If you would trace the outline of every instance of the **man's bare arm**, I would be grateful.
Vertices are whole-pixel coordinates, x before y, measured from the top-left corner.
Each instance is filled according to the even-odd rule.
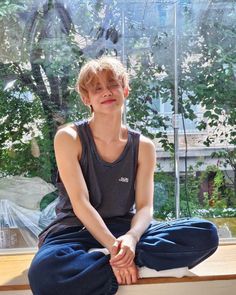
[[[135,197],[136,209],[136,213],[133,218],[131,224],[131,228],[125,235],[118,238],[121,242],[120,250],[117,255],[112,257],[110,262],[113,267],[118,267],[122,268],[127,267],[132,264],[135,255],[135,251],[136,245],[140,238],[147,228],[152,218],[153,212],[153,178],[155,169],[156,161],[155,148],[153,143],[148,138],[142,137],[140,141],[138,168],[136,179],[136,193]]]
[[[55,136],[54,145],[57,164],[60,175],[70,199],[74,213],[93,236],[99,242],[111,252],[112,247],[116,240],[116,239],[108,229],[100,215],[90,203],[89,200],[89,195],[86,183],[84,179],[80,165],[78,161],[82,150],[81,144],[78,136],[76,130],[71,127],[66,127],[59,130]]]
[[[149,225],[151,220],[153,216],[153,207],[154,185],[154,175],[156,164],[156,156],[155,147],[151,140],[144,138],[140,143],[139,160],[138,169],[136,179],[136,195],[135,197],[136,213],[132,219],[131,228],[128,234],[132,234],[135,238],[138,241]]]

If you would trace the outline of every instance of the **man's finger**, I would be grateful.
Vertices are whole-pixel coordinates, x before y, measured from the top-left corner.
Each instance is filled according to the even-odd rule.
[[[113,256],[117,255],[117,254],[119,250],[120,242],[117,240],[116,240],[112,247],[111,254]]]
[[[119,251],[119,253],[114,257],[110,260],[110,262],[113,266],[120,267],[129,267],[132,262],[133,262],[134,257],[135,256],[127,252],[121,255],[120,254],[121,251]]]
[[[133,262],[132,258],[131,260],[121,261],[111,263],[112,266],[120,268],[128,268],[132,266]]]
[[[138,271],[137,267],[133,268],[132,268],[131,272],[130,270],[132,281],[132,283],[136,283],[139,277],[138,272]]]
[[[113,269],[114,274],[116,278],[118,284],[122,284],[122,277],[120,273],[120,270],[118,269]]]
[[[132,278],[130,273],[127,269],[127,271],[125,271],[125,280],[126,284],[130,285],[132,282]]]
[[[110,261],[111,263],[116,262],[122,259],[125,255],[126,254],[124,250],[122,249],[120,249],[118,253],[119,254],[117,254],[113,257],[112,257]]]
[[[123,257],[121,260],[117,261],[110,261],[110,264],[115,267],[123,268],[127,268],[131,266],[133,262],[133,259],[131,259],[128,257]]]

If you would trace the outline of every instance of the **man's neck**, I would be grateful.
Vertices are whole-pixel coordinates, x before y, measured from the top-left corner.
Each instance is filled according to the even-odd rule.
[[[92,132],[94,138],[102,141],[108,143],[121,140],[124,138],[124,131],[122,127],[122,120],[121,115],[117,116],[114,116],[114,114],[110,115],[97,115],[95,113],[89,122],[89,125]]]

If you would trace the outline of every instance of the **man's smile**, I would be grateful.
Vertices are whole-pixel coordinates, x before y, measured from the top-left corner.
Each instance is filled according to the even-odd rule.
[[[109,99],[102,101],[101,104],[110,104],[116,101],[116,99]]]

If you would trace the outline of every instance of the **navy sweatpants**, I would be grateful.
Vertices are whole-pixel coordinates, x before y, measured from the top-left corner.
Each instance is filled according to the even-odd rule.
[[[91,235],[87,230],[80,227],[76,227],[66,229],[48,236],[34,258],[29,271],[29,277],[30,285],[34,295],[108,295],[115,294],[118,288],[118,285],[109,263],[110,256],[97,251],[89,253],[87,251],[91,248],[97,248],[102,247]],[[142,236],[136,247],[136,254],[135,261],[138,266],[146,266],[158,270],[162,270],[188,266],[190,269],[214,253],[218,245],[218,237],[216,227],[211,223],[205,220],[194,218],[157,223],[154,220]],[[118,237],[124,234],[129,230],[130,222],[123,221],[118,223],[116,219],[106,224],[114,236]]]

